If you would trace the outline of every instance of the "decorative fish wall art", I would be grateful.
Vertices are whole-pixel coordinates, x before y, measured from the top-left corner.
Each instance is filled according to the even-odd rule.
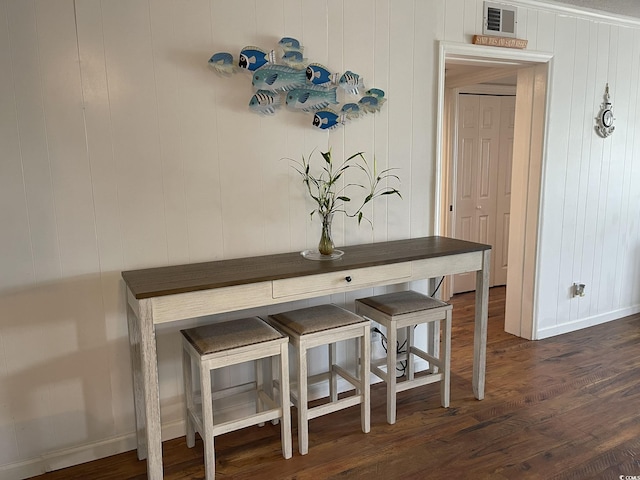
[[[254,92],[249,101],[249,110],[262,115],[273,115],[284,105],[291,110],[312,115],[311,125],[322,130],[332,129],[370,113],[377,113],[386,101],[385,92],[377,87],[365,90],[364,81],[360,75],[349,70],[342,73],[334,72],[319,63],[309,63],[303,54],[304,48],[297,39],[290,37],[282,37],[277,45],[278,53],[274,50],[269,51],[255,46],[247,46],[241,49],[236,63],[231,53],[219,52],[212,55],[208,63],[216,73],[228,77],[240,71],[250,72]]]
[[[283,91],[288,91],[305,85],[305,74],[303,71],[282,65],[269,65],[257,70],[253,75],[252,82],[253,88],[267,90],[275,92]]]

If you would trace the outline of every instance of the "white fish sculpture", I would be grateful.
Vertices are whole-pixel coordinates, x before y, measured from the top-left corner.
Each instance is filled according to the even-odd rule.
[[[287,94],[286,101],[287,107],[308,112],[321,109],[333,104],[337,104],[338,102],[336,98],[336,88],[328,89],[310,86],[298,88],[292,90]]]
[[[264,90],[258,90],[252,97],[249,103],[250,110],[263,115],[271,115],[275,114],[276,110],[281,104],[281,98],[279,94]]]
[[[234,63],[232,54],[227,52],[219,52],[212,55],[208,61],[208,65],[212,67],[216,72],[225,76],[230,75],[236,72],[236,67]]]

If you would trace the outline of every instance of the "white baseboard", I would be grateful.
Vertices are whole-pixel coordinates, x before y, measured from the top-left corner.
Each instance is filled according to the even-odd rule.
[[[551,327],[541,328],[537,333],[537,339],[543,339],[566,333],[568,333],[622,318],[631,315],[640,313],[640,305],[621,309],[603,314],[593,316],[571,322],[565,323]]]
[[[8,480],[18,480],[42,474],[48,472],[91,461],[131,450],[136,448],[135,433],[124,435],[81,445],[44,454],[38,457],[20,462],[11,463],[0,466],[0,478]]]
[[[135,432],[95,442],[80,445],[47,453],[38,457],[19,462],[0,465],[0,477],[4,480],[19,480],[103,458],[136,449],[136,441]],[[163,441],[179,437],[185,435],[185,427],[183,419],[162,425],[162,435]]]

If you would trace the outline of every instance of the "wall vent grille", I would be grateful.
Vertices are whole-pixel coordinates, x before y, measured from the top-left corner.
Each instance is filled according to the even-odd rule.
[[[483,35],[490,35],[510,37],[516,37],[517,17],[517,8],[513,6],[508,5],[484,2]]]

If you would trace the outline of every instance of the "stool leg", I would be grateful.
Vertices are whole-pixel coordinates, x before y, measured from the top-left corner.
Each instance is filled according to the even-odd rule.
[[[201,361],[200,370],[200,377],[202,401],[202,420],[204,433],[203,436],[206,480],[215,480],[215,464],[214,437],[212,433],[213,423],[213,416],[211,374],[209,369]]]
[[[255,377],[256,387],[256,393],[264,389],[264,367],[265,369],[264,361],[267,359],[258,359],[253,362],[254,364]],[[264,403],[261,397],[258,393],[256,396],[256,413],[264,411]],[[264,422],[260,422],[259,426],[264,426]]]
[[[290,404],[289,373],[288,350],[288,343],[283,343],[281,347],[280,358],[279,384],[280,398],[280,403],[282,411],[281,420],[281,438],[283,455],[286,460],[292,457],[291,421]],[[273,373],[276,373],[274,368]]]
[[[406,341],[407,363],[407,369],[406,367],[407,375],[407,380],[410,381],[414,379],[414,362],[413,355],[411,350],[414,345],[414,326],[409,325],[406,330],[406,335],[407,343]]]
[[[183,366],[183,374],[185,395],[186,441],[188,448],[193,448],[195,445],[195,428],[190,413],[194,407],[193,396],[193,389],[192,370],[191,357],[187,350],[183,348],[183,356],[182,360]]]
[[[271,370],[272,374],[270,386],[270,393],[271,398],[275,398],[275,390],[280,388],[279,385],[282,380],[282,377],[274,378],[278,371],[279,373],[278,366],[278,357],[274,356],[271,359]]]
[[[279,386],[282,381],[282,376],[279,377],[279,381],[276,383],[274,376],[277,375],[279,365],[278,361],[280,356],[275,356],[270,357],[270,372],[267,378],[270,379],[268,386],[267,394],[270,398],[275,400],[275,393],[276,387],[280,392],[280,388]],[[278,418],[272,420],[271,424],[276,425],[280,422]],[[285,348],[288,354],[288,347],[285,343]],[[287,382],[288,380],[288,371],[287,373]]]
[[[393,425],[396,421],[396,377],[397,355],[397,330],[394,323],[390,323],[387,329],[387,411],[387,422]]]
[[[337,374],[335,373],[334,366],[336,363],[336,343],[332,343],[328,345],[329,355],[329,378],[330,402],[337,402]]]
[[[359,367],[362,368],[362,364],[364,361],[364,354],[362,350],[362,343],[359,338],[355,338],[355,360],[356,370],[357,372]],[[362,392],[360,388],[356,388],[356,395],[362,395]],[[369,339],[369,345],[371,342],[370,337]]]
[[[450,369],[451,347],[452,314],[450,310],[447,311],[444,323],[444,334],[443,345],[440,358],[443,365],[443,377],[441,381],[441,405],[446,408],[449,406],[450,398]]]
[[[308,453],[308,406],[307,399],[308,395],[307,388],[307,352],[305,344],[301,342],[298,346],[298,435],[299,451],[302,456]]]
[[[371,353],[370,330],[370,326],[367,324],[364,328],[364,332],[360,342],[360,374],[362,402],[361,407],[361,415],[362,431],[367,434],[370,430],[370,359]]]
[[[429,332],[428,343],[428,351],[432,356],[436,358],[440,358],[440,330],[441,324],[440,320],[435,320],[437,321],[432,322]],[[438,373],[440,368],[436,365],[430,365],[429,369],[431,373]]]

